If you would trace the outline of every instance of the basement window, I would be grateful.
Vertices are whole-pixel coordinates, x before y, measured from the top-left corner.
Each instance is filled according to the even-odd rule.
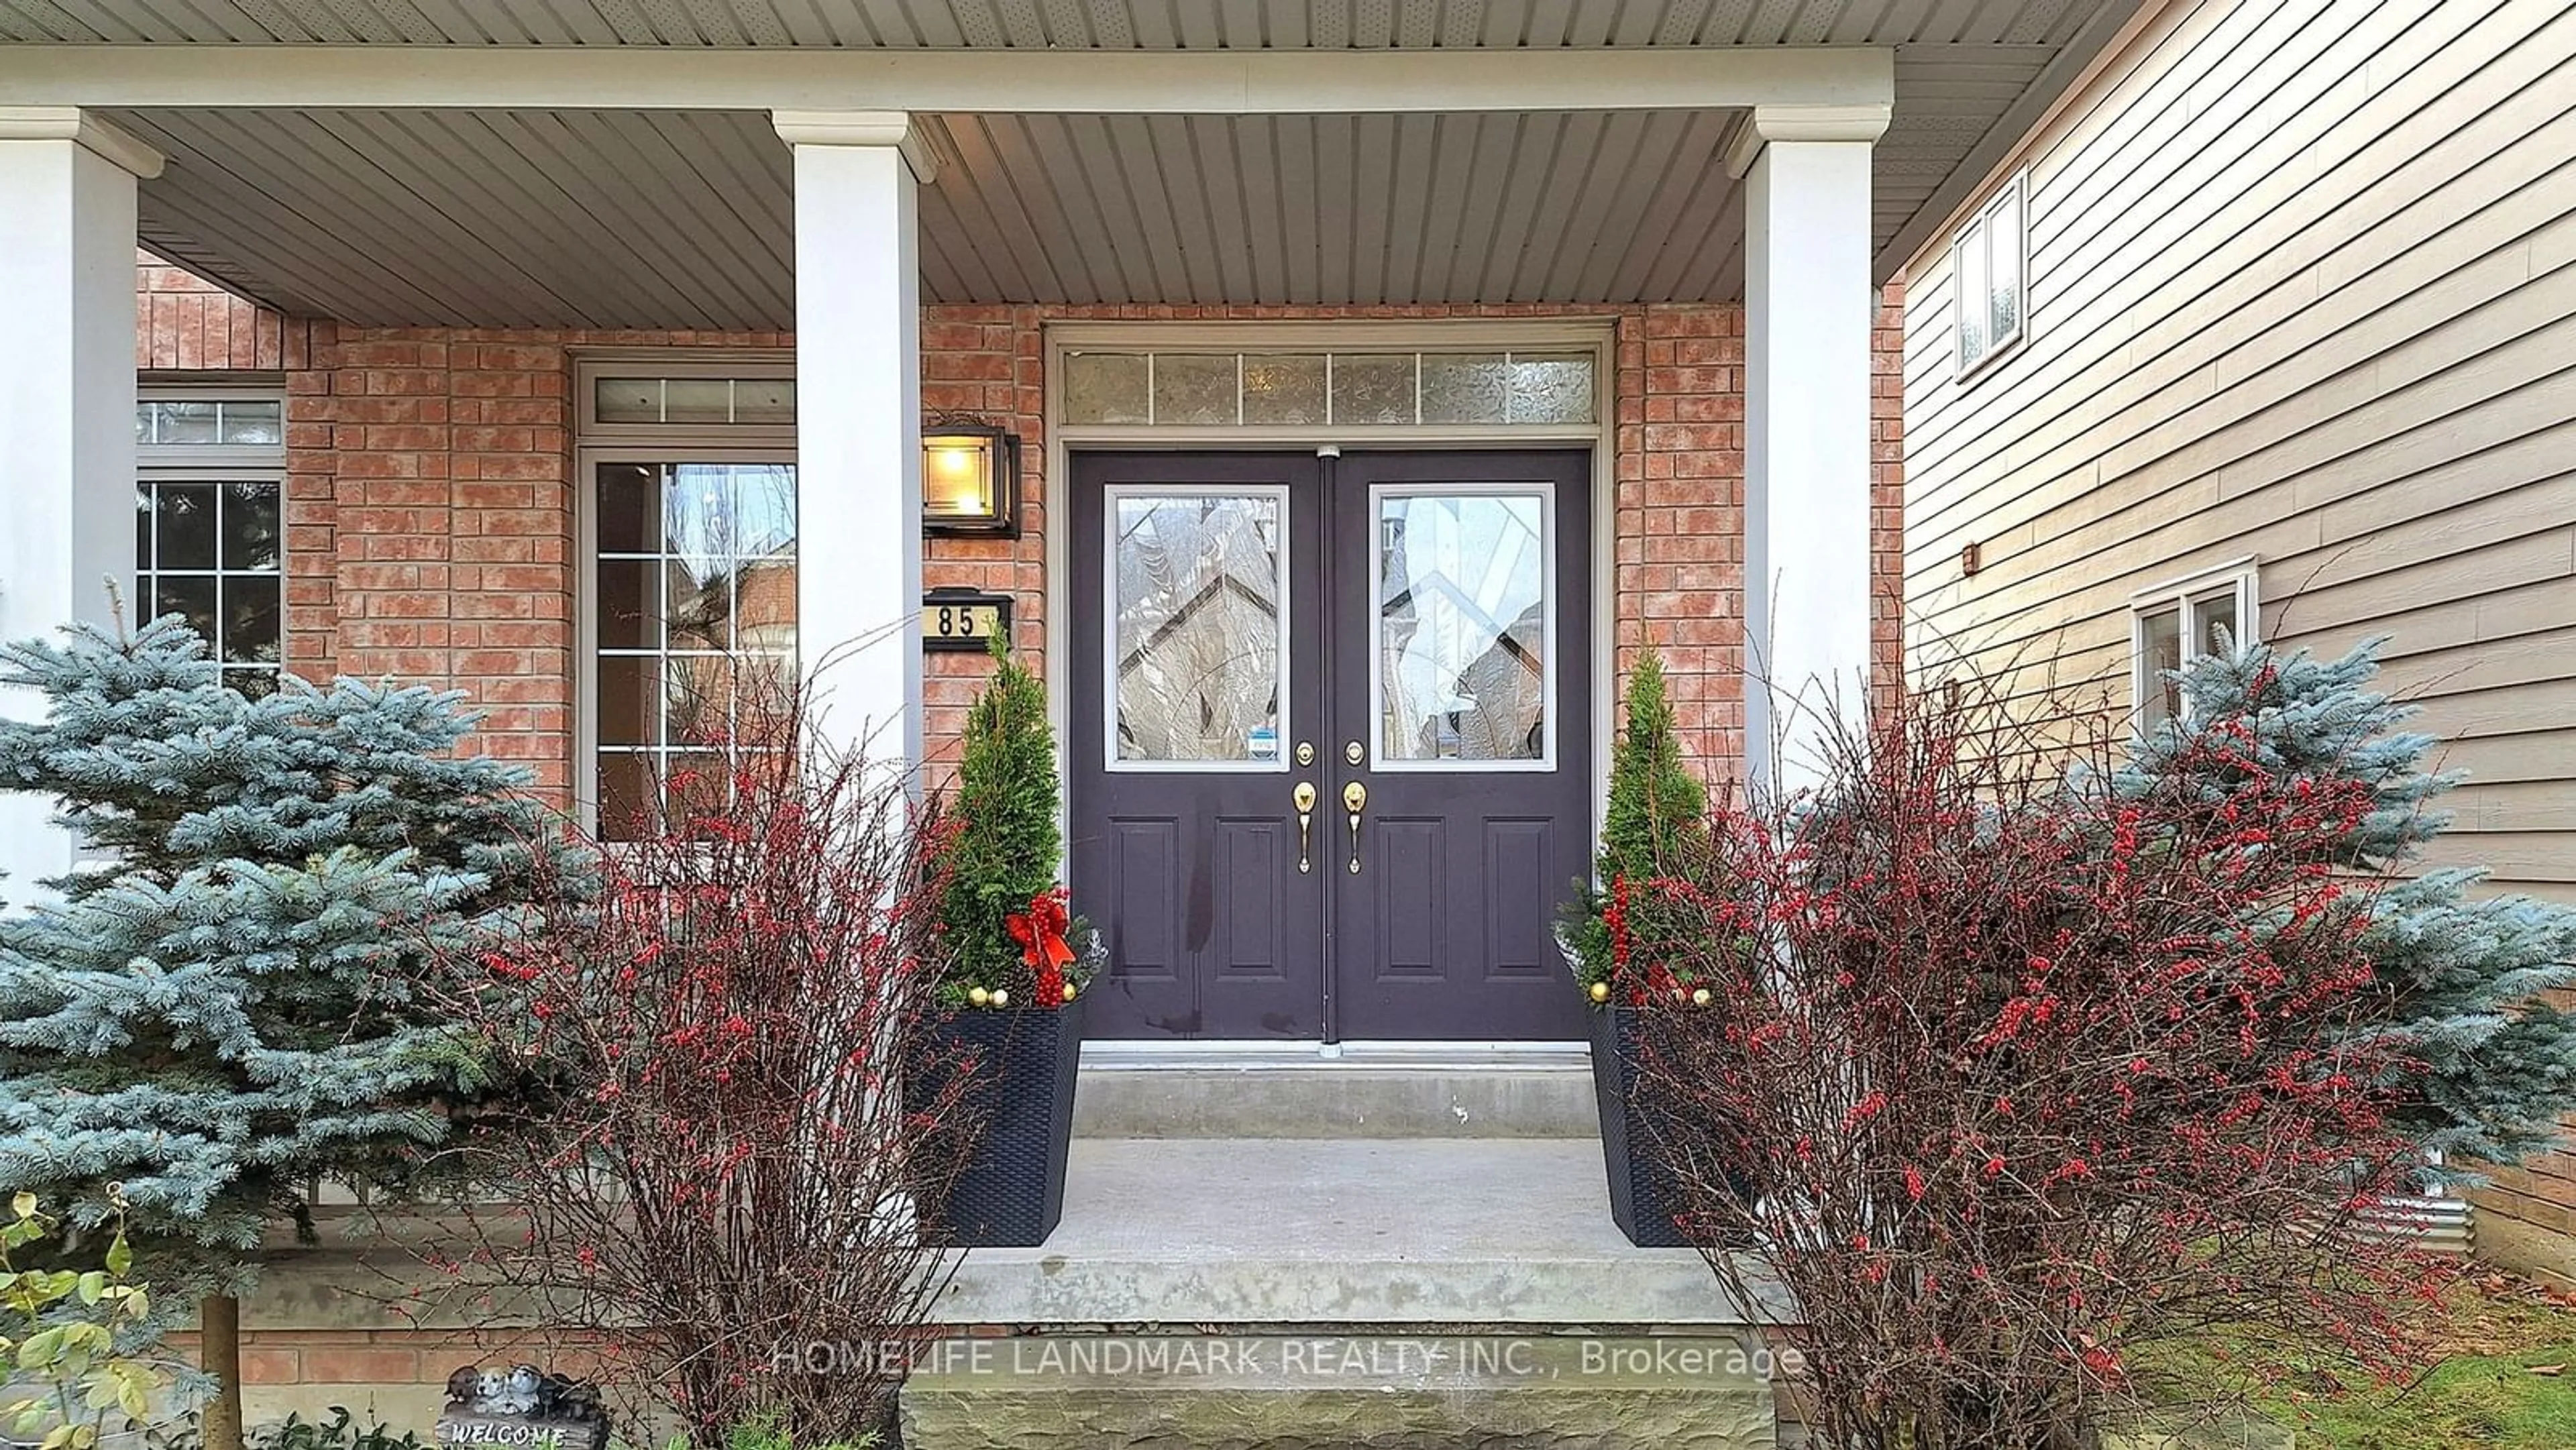
[[[1954,238],[1952,264],[1956,305],[1957,373],[1964,379],[2020,343],[2026,332],[2027,300],[2026,173],[2014,176]]]
[[[2143,731],[2187,713],[2177,674],[2195,660],[2236,650],[2259,635],[2258,561],[2249,557],[2141,592],[2132,599],[2133,661],[2133,703],[2138,726]]]

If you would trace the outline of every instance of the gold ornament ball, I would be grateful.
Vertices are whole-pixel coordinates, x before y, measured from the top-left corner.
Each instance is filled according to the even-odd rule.
[[[970,1003],[979,1007],[987,1005],[992,995],[988,990],[979,985],[970,989],[968,995]]]
[[[1605,982],[1596,982],[1591,984],[1588,990],[1589,998],[1595,1003],[1606,1003],[1610,996],[1610,986]]]
[[[1002,1008],[1008,1005],[1008,993],[1006,989],[994,989],[990,995],[990,1005],[996,1008]]]
[[[1071,983],[1066,983],[1062,989],[1062,999],[1068,1003],[1074,1001],[1077,995],[1077,987]]]
[[[1712,995],[1709,989],[1702,987],[1694,990],[1691,995],[1692,1002],[1698,1006],[1708,1006],[1712,1000]]]

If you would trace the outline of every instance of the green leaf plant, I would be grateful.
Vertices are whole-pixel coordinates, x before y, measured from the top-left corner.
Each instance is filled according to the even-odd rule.
[[[41,1211],[35,1194],[16,1193],[0,1226],[0,1385],[0,1424],[10,1438],[49,1450],[94,1450],[108,1430],[141,1427],[153,1418],[156,1398],[170,1385],[170,1376],[144,1350],[155,1336],[149,1289],[131,1278],[134,1258],[119,1214],[106,1222],[111,1238],[96,1268],[30,1264],[60,1229],[60,1220]]]

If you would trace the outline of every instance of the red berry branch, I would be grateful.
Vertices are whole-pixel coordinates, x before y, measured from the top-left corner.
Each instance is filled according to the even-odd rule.
[[[1689,1187],[1689,1231],[1740,1303],[1795,1303],[1780,1332],[1804,1354],[1821,1442],[1852,1446],[2077,1448],[2116,1414],[2143,1401],[2244,1389],[2262,1374],[2325,1363],[2391,1374],[2408,1362],[2407,1322],[2444,1278],[2367,1223],[2412,1159],[2387,1110],[2421,1070],[2402,1037],[2365,1031],[2387,1015],[2364,943],[2372,883],[2335,872],[2319,844],[2374,808],[2368,788],[2329,781],[2269,782],[2248,742],[2219,733],[2202,745],[2242,787],[2219,809],[2180,788],[2125,800],[2095,788],[2115,743],[2106,730],[2077,740],[2097,771],[2063,775],[2069,721],[2045,741],[1975,711],[1911,698],[1835,742],[1825,783],[1790,810],[1721,805],[1645,879],[1614,882],[1608,918],[1620,982],[1684,981],[1711,994],[1706,1008],[1640,989],[1647,1116]],[[2252,1350],[2217,1387],[2171,1349],[2220,1332]]]

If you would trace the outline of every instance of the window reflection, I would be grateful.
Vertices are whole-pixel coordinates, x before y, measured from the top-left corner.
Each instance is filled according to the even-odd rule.
[[[759,686],[790,681],[795,673],[797,562],[795,470],[789,463],[677,463],[603,464],[596,479],[596,649],[592,696],[597,733],[600,830],[610,840],[641,832],[675,777],[718,756],[735,738],[743,701]]]
[[[1282,500],[1274,493],[1244,495],[1156,493],[1115,496],[1109,604],[1115,627],[1113,751],[1116,760],[1139,762],[1277,761],[1282,687]]]
[[[1378,661],[1381,728],[1379,757],[1391,761],[1506,761],[1546,759],[1547,617],[1546,500],[1539,495],[1382,495],[1378,504]]]

